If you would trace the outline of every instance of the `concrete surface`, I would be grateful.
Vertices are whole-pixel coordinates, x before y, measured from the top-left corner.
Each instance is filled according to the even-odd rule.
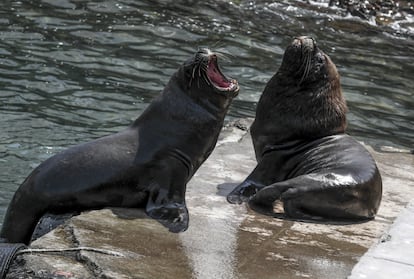
[[[54,250],[37,250],[19,255],[6,278],[175,278],[219,279],[314,278],[347,278],[360,258],[372,245],[391,236],[391,240],[380,244],[378,252],[372,248],[355,268],[350,278],[393,278],[389,277],[370,277],[372,273],[363,273],[370,269],[381,268],[386,269],[390,266],[400,267],[399,274],[406,274],[413,269],[412,239],[408,238],[413,227],[413,218],[404,220],[404,213],[388,233],[389,226],[414,195],[414,155],[406,153],[380,153],[370,150],[376,159],[383,178],[384,192],[382,203],[376,219],[365,223],[341,225],[298,222],[277,219],[255,213],[243,205],[231,205],[226,202],[225,195],[246,177],[255,165],[254,153],[250,137],[245,129],[251,122],[244,120],[224,129],[216,148],[210,157],[202,166],[188,185],[187,202],[190,214],[190,227],[186,232],[178,234],[170,233],[156,221],[147,218],[139,209],[107,209],[87,212],[72,218],[62,225],[32,243],[30,249],[56,249]],[[72,252],[66,249],[78,248]],[[412,206],[406,210],[413,212]],[[380,261],[387,261],[386,266]]]
[[[361,279],[365,278],[386,279],[392,278],[405,279],[409,279],[414,278],[414,202],[411,202],[407,208],[403,210],[389,230],[388,233],[384,234],[377,244],[371,247],[354,268],[349,279]]]

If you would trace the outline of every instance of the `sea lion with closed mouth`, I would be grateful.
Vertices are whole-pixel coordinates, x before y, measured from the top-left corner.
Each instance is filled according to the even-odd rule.
[[[345,133],[347,105],[341,91],[340,78],[335,65],[328,56],[317,47],[314,39],[307,37],[298,37],[286,49],[280,68],[267,84],[257,106],[256,117],[251,127],[251,133],[258,164],[249,176],[226,197],[230,203],[239,203],[247,201],[252,208],[263,213],[281,217],[309,220],[360,220],[373,218],[379,208],[382,192],[382,181],[375,162],[369,152],[357,141]],[[283,201],[284,214],[276,214],[273,209],[274,201]]]
[[[215,146],[226,113],[233,98],[238,94],[239,88],[237,81],[224,76],[218,66],[218,55],[203,47],[174,73],[160,96],[154,100],[134,123],[123,131],[72,147],[49,158],[33,170],[16,192],[8,208],[0,235],[4,242],[28,244],[38,220],[46,213],[57,214],[109,207],[123,207],[144,208],[148,215],[158,220],[172,231],[177,232],[186,230],[188,226],[188,213],[185,201],[186,184],[212,151]]]

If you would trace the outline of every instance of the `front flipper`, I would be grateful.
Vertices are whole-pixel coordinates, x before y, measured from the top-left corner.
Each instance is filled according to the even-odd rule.
[[[192,167],[190,160],[181,152],[177,150],[170,150],[167,157],[162,152],[157,166],[152,169],[154,179],[151,183],[148,189],[149,196],[146,208],[147,215],[157,220],[158,221],[172,232],[177,233],[187,230],[189,223],[189,216],[185,201],[186,184],[190,175],[191,177]]]
[[[227,200],[229,203],[236,204],[240,204],[243,202],[247,202],[253,196],[261,189],[264,187],[263,185],[256,183],[253,181],[249,180],[245,180],[244,182],[239,185],[227,195]]]
[[[261,160],[254,169],[245,180],[245,181],[236,187],[227,197],[227,202],[234,204],[240,204],[243,202],[247,202],[258,192],[266,186],[276,181],[280,180],[276,175],[279,165],[277,157],[273,153],[269,153],[261,158]]]
[[[168,194],[165,190],[161,189],[159,191],[155,191],[151,192],[148,201],[145,212],[152,218],[153,218],[159,222],[164,226],[171,232],[178,233],[187,230],[189,220],[187,207],[184,201],[176,202],[178,201],[172,201],[168,198]]]
[[[185,203],[172,203],[174,202],[159,205],[149,202],[146,208],[146,212],[150,217],[155,219],[167,228],[168,228],[170,232],[178,233],[187,230],[189,223],[189,217],[188,210]]]

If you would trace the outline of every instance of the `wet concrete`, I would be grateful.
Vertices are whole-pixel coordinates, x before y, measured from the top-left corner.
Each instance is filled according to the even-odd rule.
[[[127,209],[108,209],[88,212],[72,218],[63,225],[32,243],[30,248],[65,249],[79,246],[80,251],[42,252],[36,251],[18,256],[7,278],[216,278],[236,279],[251,278],[347,278],[354,266],[371,245],[379,241],[395,218],[414,195],[414,156],[407,153],[380,153],[370,150],[376,159],[383,178],[384,196],[378,215],[374,221],[356,224],[327,224],[299,222],[277,219],[255,213],[243,205],[231,205],[226,202],[225,195],[246,177],[255,165],[254,153],[249,135],[243,128],[249,125],[249,121],[244,120],[225,129],[215,150],[188,185],[187,200],[190,216],[190,227],[186,232],[178,234],[170,233],[156,221],[149,219],[139,210]],[[101,249],[97,251],[86,250],[82,247]]]
[[[372,246],[353,269],[349,279],[362,279],[366,278],[385,279],[392,278],[405,279],[409,279],[413,278],[414,270],[414,202],[411,202],[398,217],[393,224],[390,229],[381,239],[376,245]]]

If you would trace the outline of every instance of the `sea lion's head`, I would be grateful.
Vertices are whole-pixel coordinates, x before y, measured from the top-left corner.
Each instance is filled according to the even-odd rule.
[[[175,76],[183,90],[192,98],[201,102],[207,102],[221,106],[219,107],[228,106],[232,98],[238,95],[239,89],[238,82],[234,79],[229,78],[224,75],[219,67],[218,60],[221,55],[214,52],[207,48],[200,48],[195,54],[180,67]]]
[[[335,89],[340,87],[339,76],[335,65],[328,56],[323,51],[319,49],[315,41],[312,37],[302,36],[294,39],[291,44],[287,47],[283,57],[282,63],[278,71],[290,80],[288,81],[299,86],[312,86],[312,84],[319,84],[329,82],[331,87],[335,88]]]

